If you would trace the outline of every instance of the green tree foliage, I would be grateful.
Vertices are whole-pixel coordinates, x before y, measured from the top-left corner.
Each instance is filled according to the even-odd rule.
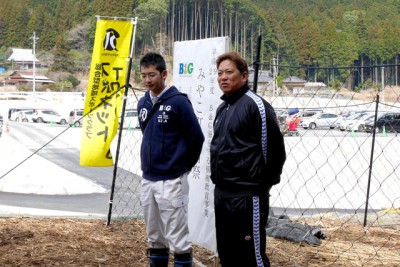
[[[31,43],[29,40],[29,36],[27,30],[27,26],[29,18],[29,11],[26,7],[25,3],[21,0],[13,1],[8,1],[4,0],[2,4],[1,2],[2,10],[1,12],[4,19],[4,29],[5,35],[1,37],[4,38],[4,45],[16,47],[17,46],[27,46]]]
[[[166,0],[149,0],[140,4],[134,11],[134,15],[139,18],[139,25],[137,31],[137,38],[142,41],[143,47],[145,50],[147,46],[153,47],[157,47],[158,45],[156,36],[162,31],[161,26],[168,12],[168,5]]]
[[[73,8],[71,14],[73,24],[80,24],[84,21],[86,21],[92,17],[93,15],[93,1],[91,0],[79,0],[74,3],[73,4]]]
[[[7,58],[11,47],[31,48],[33,31],[39,39],[36,46],[39,52],[53,52],[53,61],[49,63],[52,69],[67,70],[71,72],[84,69],[83,65],[88,63],[94,41],[96,15],[110,17],[138,17],[138,21],[135,44],[135,52],[138,56],[150,50],[158,51],[168,55],[172,54],[173,43],[177,41],[226,36],[230,37],[230,48],[243,56],[251,63],[254,59],[258,35],[262,35],[261,60],[269,64],[273,59],[284,65],[304,65],[310,68],[317,66],[337,67],[342,66],[391,63],[397,62],[400,51],[400,1],[388,0],[375,1],[371,0],[356,1],[328,0],[301,1],[295,0],[190,0],[48,0],[0,0],[0,51],[2,58]],[[348,72],[329,72],[320,74],[289,68],[280,70],[280,75],[298,75],[304,78],[324,79],[327,84],[351,74]],[[378,75],[362,70],[361,83]]]
[[[317,24],[310,17],[306,17],[304,21],[301,24],[299,34],[299,41],[298,45],[300,53],[300,59],[302,64],[308,65],[312,65],[315,59],[319,57],[320,51],[320,41],[321,41],[320,37],[319,28]]]
[[[72,88],[74,88],[80,84],[80,82],[75,76],[71,75],[70,74],[67,78],[67,79],[71,84]]]
[[[134,4],[132,0],[94,0],[93,5],[94,15],[104,16],[108,16],[112,17],[116,16],[121,17],[131,17]]]
[[[53,51],[54,58],[54,62],[51,67],[52,72],[53,71],[70,71],[70,70],[73,65],[68,61],[68,57],[69,51],[67,45],[67,43],[63,35],[59,35],[56,41],[56,44]]]
[[[73,88],[73,85],[70,80],[63,80],[61,81],[57,84],[58,88],[60,91],[61,92],[65,90],[66,91]]]

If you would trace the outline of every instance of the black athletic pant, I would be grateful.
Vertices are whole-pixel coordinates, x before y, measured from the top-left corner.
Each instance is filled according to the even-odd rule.
[[[266,254],[266,232],[265,228],[267,223],[269,208],[269,196],[256,197],[248,196],[244,197],[224,198],[215,195],[215,213],[216,227],[217,249],[222,267],[270,267],[269,259]]]

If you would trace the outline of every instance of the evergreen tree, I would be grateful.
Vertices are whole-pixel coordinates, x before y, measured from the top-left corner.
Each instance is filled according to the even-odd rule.
[[[31,33],[28,33],[27,28],[28,21],[30,16],[27,8],[23,1],[5,1],[5,5],[3,5],[4,11],[2,12],[4,15],[5,29],[6,33],[4,37],[5,41],[4,45],[12,47],[29,47],[31,43],[29,39]]]
[[[66,40],[62,34],[61,34],[57,37],[55,46],[53,50],[54,59],[54,63],[52,64],[51,69],[53,71],[70,71],[73,67],[71,63],[68,59],[68,53],[69,53]]]

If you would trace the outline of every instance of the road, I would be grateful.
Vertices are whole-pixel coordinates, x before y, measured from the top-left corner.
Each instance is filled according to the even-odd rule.
[[[80,212],[105,216],[108,214],[110,194],[110,190],[113,178],[113,167],[88,167],[80,166],[79,161],[80,132],[82,128],[74,128],[53,124],[18,123],[10,121],[8,126],[10,131],[6,134],[15,141],[20,144],[24,144],[31,152],[79,176],[86,178],[107,189],[106,193],[79,194],[67,195],[51,195],[14,193],[0,192],[0,205],[56,210],[74,212]],[[40,168],[46,173],[46,165]],[[31,157],[25,160],[31,160]],[[9,166],[10,169],[15,166]],[[22,168],[21,166],[16,168]],[[119,171],[125,171],[120,169]]]

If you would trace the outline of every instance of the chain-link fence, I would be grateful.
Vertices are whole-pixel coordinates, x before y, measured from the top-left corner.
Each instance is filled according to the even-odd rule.
[[[314,69],[312,79],[304,80],[293,75],[277,84],[274,77],[264,84],[259,83],[257,92],[274,106],[285,138],[287,157],[280,183],[271,190],[272,217],[286,223],[277,225],[276,231],[282,230],[285,225],[289,230],[280,239],[268,238],[268,254],[279,257],[280,266],[290,266],[303,262],[299,266],[325,265],[340,266],[400,266],[400,173],[399,169],[400,161],[400,92],[395,76],[398,66],[372,66],[368,68],[356,69],[349,68],[339,69]],[[141,175],[139,154],[141,139],[141,131],[127,124],[121,134],[112,207],[112,220],[138,218],[142,216],[139,197]],[[324,233],[319,238],[326,237],[318,246],[307,249],[299,243],[284,241],[295,235],[296,224],[311,225],[317,227]],[[126,109],[135,109],[137,100],[135,96],[129,94]],[[280,66],[280,72],[287,73],[300,70]],[[318,78],[325,77],[323,73],[328,72],[329,83],[318,82]],[[270,72],[261,71],[260,76]],[[310,73],[309,67],[303,72]],[[309,230],[305,235],[313,235]],[[348,75],[337,77],[340,73]],[[345,89],[345,85],[354,89]],[[260,77],[259,81],[266,81]]]

